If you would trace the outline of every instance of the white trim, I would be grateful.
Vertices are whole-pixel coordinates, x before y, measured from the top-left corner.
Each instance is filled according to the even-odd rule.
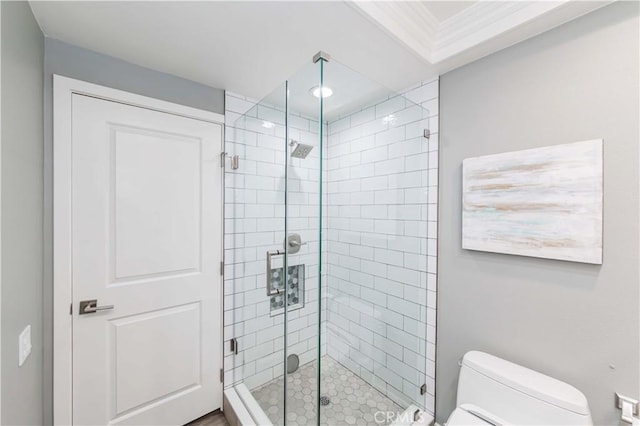
[[[1,273],[2,271],[2,260],[1,243],[0,246],[0,383],[2,383],[2,368],[1,370],[2,361],[1,352],[2,354],[1,346],[1,305],[2,297],[1,299],[2,287]],[[1,162],[2,154],[1,156],[2,148],[1,133],[2,125],[1,118],[2,114],[1,101],[0,103],[0,201],[1,199]],[[1,61],[2,44],[1,37],[0,40],[0,83],[2,79],[1,80],[2,59]],[[2,421],[2,402],[1,385],[0,388],[0,424]],[[1,3],[0,6],[0,33],[1,35],[2,10]],[[0,242],[2,241],[1,238],[2,233],[1,224],[1,217],[2,219],[1,208],[0,211]],[[0,100],[2,99],[1,90],[1,83],[0,86]]]
[[[419,2],[385,2],[363,1],[355,1],[346,3],[365,15],[369,17],[371,21],[387,32],[398,41],[405,44],[420,56],[426,58],[431,58],[439,25],[438,21],[425,5]]]
[[[547,1],[495,2],[477,1],[469,7],[440,22],[431,12],[428,2],[373,2],[356,0],[348,3],[394,38],[406,46],[428,63],[436,66],[440,74],[527,39],[611,3],[611,0],[578,2],[570,0]]]
[[[256,424],[262,426],[273,426],[271,421],[255,398],[251,392],[244,383],[240,383],[234,387],[237,394],[250,414]]]
[[[464,56],[470,58],[475,54],[485,55],[507,47],[560,25],[610,3],[612,1],[592,2],[577,2],[564,0],[562,1],[513,2],[478,2],[441,23],[430,60],[433,64],[442,62],[469,51],[474,52]],[[487,50],[482,44],[492,40],[491,48]]]
[[[54,75],[53,88],[53,171],[54,185],[53,210],[54,214],[53,223],[53,313],[54,319],[53,330],[54,334],[53,347],[53,408],[54,425],[72,425],[72,318],[70,308],[72,299],[71,214],[71,141],[72,94],[81,94],[107,100],[218,124],[224,125],[224,115],[206,111],[130,93],[70,78]]]
[[[434,61],[445,59],[463,51],[475,45],[485,41],[538,16],[560,7],[563,3],[553,2],[510,2],[500,3],[478,2],[441,23],[436,50],[433,56]]]
[[[227,405],[224,410],[230,410],[233,414],[230,416],[237,418],[237,425],[246,426],[250,426],[263,425],[257,422],[251,415],[245,404],[236,391],[235,386],[224,390],[224,396],[226,399]],[[272,424],[269,422],[263,426],[267,426]]]

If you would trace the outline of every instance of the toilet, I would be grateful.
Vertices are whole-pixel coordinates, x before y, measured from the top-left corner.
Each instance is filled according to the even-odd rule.
[[[593,425],[587,400],[582,392],[568,384],[524,367],[480,351],[471,351],[466,353],[462,361],[458,383],[457,406],[445,424],[446,426],[475,425]]]

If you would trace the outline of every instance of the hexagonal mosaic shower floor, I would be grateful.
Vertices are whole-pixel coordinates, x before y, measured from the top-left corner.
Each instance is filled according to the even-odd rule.
[[[352,372],[330,357],[326,356],[322,358],[322,395],[330,398],[329,404],[321,407],[321,425],[333,426],[342,425],[388,425],[386,412],[402,413],[403,409]],[[287,425],[307,426],[316,424],[316,363],[312,362],[300,367],[296,372],[288,375],[287,384],[288,399],[287,404]],[[253,395],[274,425],[282,425],[284,418],[283,387],[282,379],[278,378],[252,391]]]

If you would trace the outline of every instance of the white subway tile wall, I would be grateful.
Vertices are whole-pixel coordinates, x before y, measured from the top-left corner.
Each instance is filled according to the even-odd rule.
[[[328,258],[327,353],[401,406],[415,403],[433,413],[435,384],[435,317],[437,251],[438,84],[436,80],[418,85],[402,94],[329,123],[327,174],[328,207],[327,242]],[[427,396],[420,395],[420,386],[427,383]],[[428,140],[424,138],[424,129],[430,129],[431,135]]]
[[[323,250],[322,355],[328,354],[403,407],[414,402],[433,413],[434,403],[437,240],[438,130],[438,84],[437,80],[418,85],[397,96],[324,124]],[[250,390],[283,374],[283,315],[271,316],[265,285],[265,252],[282,247],[284,236],[284,172],[285,152],[284,113],[227,91],[225,149],[229,155],[240,155],[240,166],[238,170],[225,169],[225,387],[243,380]],[[305,308],[288,313],[288,352],[299,354],[301,365],[316,359],[318,338],[318,278],[319,172],[318,122],[307,117],[292,115],[289,121],[291,139],[315,146],[306,159],[291,159],[288,184],[289,232],[299,232],[306,243],[299,255],[290,256],[290,264],[306,264]],[[239,354],[231,354],[229,339],[238,338]],[[426,382],[428,394],[420,396],[420,386]],[[423,138],[423,129],[431,129],[430,140]]]

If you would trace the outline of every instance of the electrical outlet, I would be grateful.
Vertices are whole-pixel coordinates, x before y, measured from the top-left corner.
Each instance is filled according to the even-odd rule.
[[[19,366],[21,367],[24,363],[31,352],[32,347],[31,340],[31,326],[27,325],[24,330],[20,333],[19,338]]]

